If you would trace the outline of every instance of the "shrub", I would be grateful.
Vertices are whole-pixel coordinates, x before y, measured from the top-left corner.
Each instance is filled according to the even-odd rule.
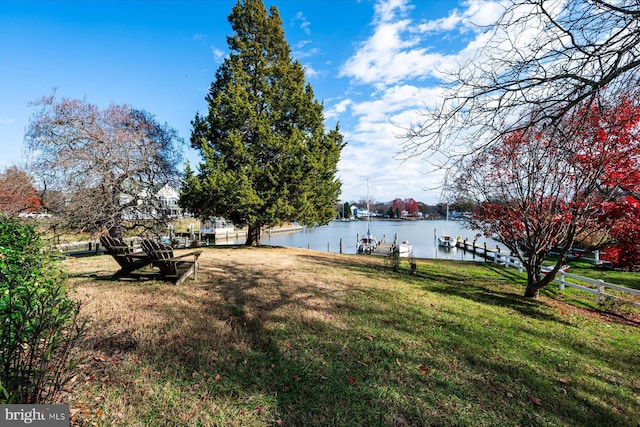
[[[79,304],[69,298],[64,283],[64,279],[53,259],[44,252],[40,237],[33,226],[0,215],[0,403],[48,403],[54,400],[66,382],[72,378],[75,364],[70,352],[82,334],[85,326],[78,321]]]

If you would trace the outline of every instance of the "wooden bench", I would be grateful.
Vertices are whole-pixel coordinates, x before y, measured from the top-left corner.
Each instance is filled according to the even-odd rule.
[[[194,281],[197,277],[198,263],[198,259],[201,254],[201,250],[175,256],[172,247],[148,239],[144,239],[141,244],[143,249],[149,257],[153,265],[159,268],[164,278],[173,281],[176,285],[180,284],[188,277],[193,275]],[[190,260],[184,260],[189,257],[193,258]]]

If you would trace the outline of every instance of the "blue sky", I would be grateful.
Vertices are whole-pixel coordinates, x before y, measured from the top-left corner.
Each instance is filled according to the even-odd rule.
[[[481,26],[492,23],[501,11],[495,1],[483,0],[264,0],[266,7],[276,6],[280,12],[286,37],[294,56],[305,66],[307,81],[312,85],[316,98],[324,102],[327,127],[332,128],[338,122],[347,144],[339,164],[339,176],[343,183],[342,200],[355,201],[366,198],[368,180],[370,197],[380,202],[409,197],[428,203],[439,203],[441,175],[422,159],[396,160],[401,147],[403,128],[420,120],[419,110],[436,101],[441,92],[441,72],[469,57],[483,41]],[[33,1],[0,0],[0,167],[23,164],[23,137],[33,111],[30,102],[51,94],[54,88],[58,97],[82,98],[103,108],[111,103],[127,104],[147,111],[177,130],[185,142],[185,157],[194,165],[198,163],[198,156],[187,147],[191,129],[190,122],[197,112],[206,112],[205,96],[217,70],[228,51],[226,37],[232,33],[227,18],[236,0],[194,1]]]

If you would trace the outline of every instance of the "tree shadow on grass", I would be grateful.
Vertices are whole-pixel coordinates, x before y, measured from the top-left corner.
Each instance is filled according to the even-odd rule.
[[[223,265],[220,273],[210,272],[199,283],[179,286],[157,283],[146,286],[127,285],[112,281],[100,284],[100,288],[124,286],[130,302],[136,306],[135,318],[154,320],[153,331],[141,331],[139,325],[113,319],[86,344],[99,354],[95,374],[90,378],[111,377],[102,387],[118,387],[125,379],[117,380],[114,372],[108,373],[109,362],[117,359],[136,360],[143,366],[151,366],[150,372],[156,372],[162,383],[190,384],[212,398],[202,401],[195,419],[205,425],[215,424],[207,413],[213,406],[224,413],[222,425],[237,420],[249,424],[270,425],[281,419],[288,425],[413,425],[421,416],[392,402],[381,400],[366,386],[349,381],[350,375],[357,376],[353,366],[362,355],[343,343],[353,341],[346,327],[332,324],[338,312],[350,309],[333,289],[320,289],[314,284],[287,284],[287,275],[275,276],[237,266],[230,262]],[[147,398],[144,402],[150,413],[159,413],[164,425],[183,425],[178,419],[168,414]],[[126,395],[122,399],[134,401],[143,398]]]
[[[364,266],[368,266],[374,274],[395,274],[405,280],[431,292],[468,299],[479,303],[493,305],[508,308],[528,316],[566,323],[565,320],[549,312],[545,303],[535,299],[526,298],[511,291],[500,290],[500,280],[511,283],[521,282],[522,278],[518,275],[503,268],[491,266],[487,267],[497,276],[499,280],[487,280],[485,276],[479,279],[472,276],[461,274],[458,262],[451,263],[451,268],[444,271],[423,269],[412,275],[407,272],[394,273],[389,267],[382,263],[370,263],[349,258],[327,259],[317,258],[310,254],[307,261],[327,265],[331,265],[353,269],[360,269]]]
[[[126,285],[126,299],[137,311],[132,321],[108,317],[102,327],[109,332],[94,339],[94,347],[111,359],[127,356],[127,363],[149,367],[157,384],[182,384],[173,406],[182,406],[195,399],[189,424],[220,425],[236,421],[242,425],[274,425],[280,419],[287,425],[417,425],[486,424],[506,416],[514,399],[491,395],[482,376],[507,389],[517,387],[517,378],[530,380],[516,398],[522,413],[538,413],[556,422],[552,410],[568,412],[568,424],[588,418],[571,419],[571,410],[562,403],[540,409],[532,408],[526,393],[543,387],[533,368],[515,361],[484,359],[477,350],[494,344],[489,330],[470,328],[465,319],[449,320],[446,324],[434,325],[435,314],[426,308],[396,306],[390,298],[378,302],[379,291],[368,289],[366,284],[354,286],[338,281],[328,284],[314,282],[312,272],[319,265],[357,271],[373,281],[386,269],[381,264],[345,258],[332,263],[329,259],[304,255],[301,275],[295,275],[284,266],[278,271],[249,268],[231,258],[217,260],[215,269],[204,270],[199,281],[178,286],[152,282],[147,286]],[[537,306],[507,300],[511,295],[504,292],[493,294],[477,284],[463,291],[454,276],[433,274],[416,279],[406,275],[412,287],[503,307],[534,316]],[[185,425],[178,412],[164,408],[171,397],[145,394],[140,389],[124,388],[124,371],[105,386],[139,405],[145,416],[167,425]],[[507,418],[517,424],[535,424],[536,417]],[[595,421],[612,414],[597,406]],[[119,282],[107,282],[100,285],[118,290]],[[434,326],[443,330],[439,336],[426,333]],[[223,422],[216,422],[212,414],[221,414]],[[499,376],[506,370],[509,376]]]

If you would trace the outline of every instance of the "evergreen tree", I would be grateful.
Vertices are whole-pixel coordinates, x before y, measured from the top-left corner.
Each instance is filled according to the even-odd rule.
[[[350,202],[344,202],[343,209],[343,218],[351,218],[352,213],[351,210],[351,205],[348,203]]]
[[[304,70],[299,62],[291,59],[278,10],[273,6],[268,14],[261,0],[246,0],[237,2],[228,18],[234,32],[227,40],[231,53],[217,71],[207,97],[208,113],[205,117],[196,113],[191,138],[192,146],[200,151],[203,160],[197,172],[187,167],[181,205],[199,216],[223,216],[239,225],[248,225],[247,245],[260,245],[260,228],[279,224],[284,221],[298,221],[304,225],[325,224],[332,219],[341,185],[335,176],[341,150],[344,146],[338,127],[327,132],[324,126],[323,105],[315,100],[311,86],[305,82]]]

